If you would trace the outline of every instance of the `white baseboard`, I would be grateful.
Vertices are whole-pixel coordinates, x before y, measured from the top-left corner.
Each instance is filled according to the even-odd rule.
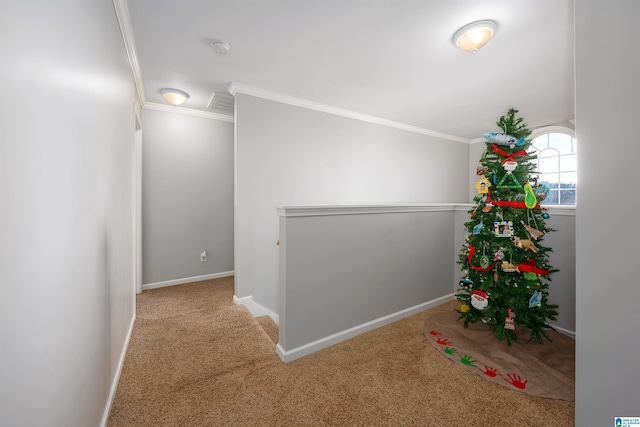
[[[237,305],[245,305],[250,312],[254,317],[258,317],[268,315],[273,319],[276,324],[279,324],[279,316],[275,313],[267,309],[261,305],[253,301],[252,296],[243,297],[239,298],[234,295],[233,298],[233,302]]]
[[[550,325],[559,332],[563,333],[563,334],[575,339],[576,334],[575,331],[571,331],[567,329],[559,327],[555,325]]]
[[[278,343],[276,347],[276,351],[279,357],[286,363],[308,355],[320,350],[382,326],[394,322],[455,299],[454,293],[435,299],[374,320],[351,328],[346,330],[290,350],[286,350]]]
[[[107,425],[110,413],[115,396],[120,377],[124,364],[125,358],[128,348],[129,343],[132,333],[136,317],[135,310],[134,311],[124,345],[122,349],[121,353],[116,370],[115,375],[112,381],[108,398],[107,402],[100,425],[102,427],[106,427]]]
[[[233,276],[235,271],[226,271],[228,272],[223,272],[211,274],[178,279],[160,282],[151,283],[142,285],[143,291],[146,290],[164,287],[182,284],[201,281],[214,279],[219,278]]]

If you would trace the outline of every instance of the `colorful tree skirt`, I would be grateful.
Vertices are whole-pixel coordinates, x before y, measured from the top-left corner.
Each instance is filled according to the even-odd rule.
[[[506,340],[498,341],[492,329],[482,323],[471,324],[465,329],[462,321],[457,321],[459,314],[454,309],[429,315],[425,320],[424,333],[428,340],[437,350],[460,366],[481,377],[506,387],[535,396],[571,401],[575,400],[575,342],[572,338],[555,331],[549,331],[553,341],[541,344],[534,340],[527,342],[528,336],[524,332],[520,342],[515,342],[508,346]]]

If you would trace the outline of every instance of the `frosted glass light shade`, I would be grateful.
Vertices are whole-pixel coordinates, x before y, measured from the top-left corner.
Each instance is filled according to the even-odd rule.
[[[486,44],[493,35],[497,27],[495,22],[490,20],[483,20],[471,23],[459,29],[453,36],[453,43],[459,48],[467,52],[476,53],[480,48]]]
[[[167,99],[167,101],[173,105],[179,105],[185,102],[189,97],[189,96],[186,92],[175,89],[163,89],[159,92]]]

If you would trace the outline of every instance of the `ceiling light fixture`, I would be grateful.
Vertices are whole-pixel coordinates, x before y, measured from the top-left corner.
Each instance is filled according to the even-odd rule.
[[[486,44],[493,35],[497,27],[496,22],[491,20],[482,20],[473,22],[459,29],[453,36],[453,43],[459,48],[463,50],[474,54],[482,47]]]
[[[229,43],[223,41],[217,40],[213,40],[210,45],[214,50],[217,53],[221,55],[225,55],[230,52],[230,47]]]
[[[159,91],[172,105],[179,105],[185,102],[190,96],[185,92],[177,89],[166,88]]]

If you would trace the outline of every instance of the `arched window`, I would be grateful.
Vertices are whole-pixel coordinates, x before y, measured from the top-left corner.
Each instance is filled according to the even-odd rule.
[[[538,129],[532,133],[532,141],[529,151],[537,153],[537,173],[539,183],[546,183],[549,187],[547,198],[540,204],[547,205],[576,205],[577,177],[577,160],[576,143],[572,129],[557,126]]]

